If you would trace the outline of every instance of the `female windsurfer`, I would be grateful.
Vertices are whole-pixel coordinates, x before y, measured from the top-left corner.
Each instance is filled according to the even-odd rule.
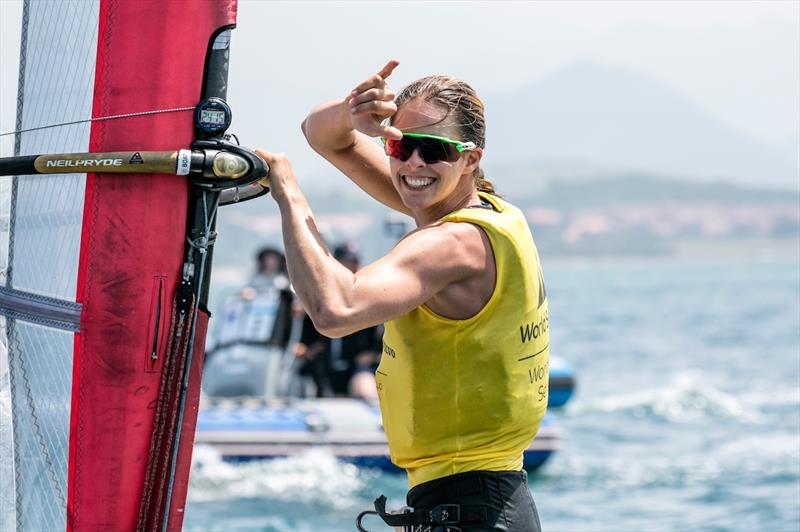
[[[376,200],[415,219],[417,227],[384,257],[354,273],[336,261],[321,240],[312,213],[298,185],[288,157],[259,150],[270,167],[269,184],[280,211],[289,272],[295,290],[318,329],[328,336],[340,336],[385,322],[383,352],[376,378],[383,422],[393,462],[407,471],[410,485],[406,514],[386,514],[383,496],[376,501],[376,512],[389,524],[415,530],[540,530],[539,518],[522,467],[523,452],[535,436],[547,403],[547,303],[536,249],[523,214],[498,196],[479,168],[485,141],[483,104],[469,84],[447,76],[430,76],[412,83],[395,96],[385,80],[399,63],[392,59],[379,72],[357,85],[345,99],[318,105],[303,122],[302,129],[311,146]],[[382,137],[384,147],[369,137]]]

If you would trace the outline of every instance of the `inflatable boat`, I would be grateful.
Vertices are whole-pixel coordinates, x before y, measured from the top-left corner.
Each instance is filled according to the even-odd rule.
[[[203,399],[199,413],[195,443],[212,446],[227,462],[285,457],[300,454],[312,448],[325,448],[341,460],[365,467],[374,467],[389,471],[400,471],[390,461],[385,435],[382,428],[378,405],[355,399],[333,398],[282,400],[267,400],[252,398],[236,399]],[[548,413],[541,423],[539,433],[524,454],[524,466],[529,472],[536,469],[561,447],[564,439]]]

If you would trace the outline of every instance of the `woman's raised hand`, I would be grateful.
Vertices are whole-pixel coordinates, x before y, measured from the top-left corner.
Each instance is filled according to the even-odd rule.
[[[360,83],[352,90],[345,100],[351,111],[353,128],[371,137],[383,137],[395,139],[403,138],[399,129],[381,124],[385,119],[394,115],[398,108],[393,101],[396,95],[388,87],[386,80],[400,63],[396,60],[390,60],[379,72]]]

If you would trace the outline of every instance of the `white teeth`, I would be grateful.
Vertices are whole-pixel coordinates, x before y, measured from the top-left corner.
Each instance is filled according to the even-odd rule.
[[[431,178],[425,177],[417,177],[403,176],[404,181],[411,187],[417,187],[421,188],[429,185],[436,180]]]

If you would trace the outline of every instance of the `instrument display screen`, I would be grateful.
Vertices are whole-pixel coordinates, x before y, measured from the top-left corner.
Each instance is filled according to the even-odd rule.
[[[203,134],[211,136],[217,136],[221,135],[230,127],[232,120],[232,113],[230,108],[225,101],[220,98],[214,97],[203,100],[199,103],[195,110],[195,125]]]
[[[201,123],[211,125],[221,125],[225,124],[225,112],[221,110],[201,110],[200,119]]]

